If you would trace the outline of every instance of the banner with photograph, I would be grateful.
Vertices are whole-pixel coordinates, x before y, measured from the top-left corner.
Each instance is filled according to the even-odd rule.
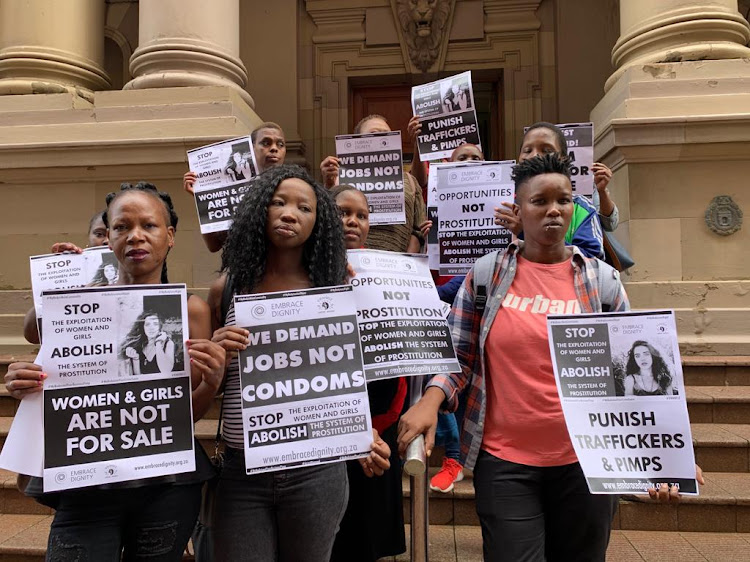
[[[419,117],[422,128],[417,140],[419,153],[423,161],[432,161],[450,158],[454,149],[465,143],[475,144],[481,149],[472,85],[471,71],[463,73],[412,88],[411,98],[413,114]]]
[[[562,130],[566,140],[568,153],[571,160],[571,182],[574,194],[580,194],[590,197],[595,189],[593,169],[594,159],[594,138],[593,123],[583,123],[561,124],[557,126]]]
[[[44,491],[55,491],[193,471],[195,467],[190,377],[184,343],[188,335],[187,294],[185,285],[137,285],[43,292],[45,343],[38,359],[48,377],[45,381],[43,393],[44,429]]]
[[[82,254],[70,253],[64,253],[40,255],[29,257],[33,299],[38,319],[41,319],[42,303],[42,291],[76,288],[94,284],[104,286],[114,284],[119,280],[119,265],[113,251],[106,246],[98,246],[85,249]]]
[[[607,494],[640,494],[663,483],[677,485],[682,494],[698,494],[695,472],[695,463],[675,321],[673,311],[639,311],[637,312],[548,316],[549,343],[558,391],[570,437],[592,493]],[[534,305],[555,313],[555,302],[542,299]]]
[[[366,195],[370,211],[370,225],[397,224],[406,224],[405,209],[401,131],[357,135],[336,135],[336,153],[340,163],[339,183],[352,185],[361,191]]]
[[[251,474],[342,461],[367,456],[372,442],[372,426],[356,316],[356,307],[351,285],[267,294],[238,295],[234,297],[236,324],[248,330],[250,345],[239,354],[246,469]]]
[[[198,177],[194,187],[194,197],[202,233],[207,233],[228,230],[237,206],[252,184],[253,179],[257,176],[258,170],[250,136],[227,140],[202,147],[187,152],[189,167]]]
[[[504,248],[510,243],[513,234],[507,229],[494,224],[494,208],[505,202],[513,202],[515,189],[510,175],[515,161],[452,163],[438,166],[436,171],[437,229],[439,252],[439,271],[441,275],[464,275],[469,272],[475,261],[487,253]]]
[[[405,254],[373,250],[348,250],[349,263],[357,274],[349,281],[354,288],[366,376],[368,381],[397,377],[460,371],[446,317],[444,304],[439,297],[430,272],[427,257],[421,254]]]

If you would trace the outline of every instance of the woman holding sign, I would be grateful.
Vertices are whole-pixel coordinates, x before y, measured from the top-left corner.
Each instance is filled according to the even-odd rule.
[[[53,561],[67,559],[107,561],[126,560],[147,560],[179,561],[195,525],[200,505],[203,482],[213,476],[213,470],[201,446],[196,442],[196,472],[138,480],[44,495],[41,499],[56,510],[49,537],[47,559]],[[109,198],[104,220],[108,227],[109,243],[119,262],[118,285],[161,284],[165,260],[174,243],[175,214],[168,195],[157,191],[153,186],[124,184],[121,191]],[[210,311],[206,303],[193,294],[188,299],[190,339],[187,343],[191,369],[193,412],[196,419],[200,418],[209,408],[218,389],[224,369],[225,353],[221,347],[207,339],[211,334]],[[41,390],[46,376],[39,365],[32,363],[12,363],[4,380],[10,394],[19,399]],[[33,479],[27,493],[41,492],[39,479]]]
[[[462,390],[468,393],[461,442],[463,464],[473,469],[477,511],[481,522],[485,561],[528,561],[581,560],[604,561],[618,496],[590,494],[568,432],[558,395],[549,348],[546,315],[553,310],[567,310],[587,313],[629,310],[628,299],[616,271],[599,260],[585,257],[576,246],[567,246],[564,238],[574,212],[569,160],[555,152],[524,160],[513,169],[517,200],[512,210],[524,226],[525,240],[511,243],[507,249],[489,254],[476,263],[460,289],[449,320],[462,372],[433,376],[422,399],[402,417],[399,427],[399,445],[402,451],[415,436],[425,433],[428,455],[433,446],[438,410],[455,410]],[[669,489],[658,491],[669,499]]]
[[[349,502],[333,547],[331,562],[348,562],[354,560],[361,562],[374,562],[382,557],[398,555],[406,550],[403,514],[403,502],[401,473],[397,470],[388,470],[380,478],[367,478],[356,461],[350,461],[346,463],[349,483]],[[392,378],[367,384],[373,426],[391,449],[391,466],[399,466],[396,424],[403,409],[408,387],[404,378]],[[369,230],[369,215],[367,199],[361,191],[350,185],[340,185],[329,191],[341,213],[346,249],[359,249],[364,247]]]
[[[215,321],[223,326],[215,331],[213,339],[234,355],[228,367],[222,419],[223,437],[226,444],[224,463],[216,493],[215,558],[219,561],[235,562],[256,561],[262,562],[285,561],[328,562],[336,533],[347,504],[348,492],[346,465],[340,462],[250,475],[246,474],[239,364],[236,353],[249,345],[248,331],[235,326],[234,304],[230,301],[223,319],[222,305],[226,295],[290,291],[343,284],[346,279],[346,256],[340,214],[329,194],[299,166],[286,165],[267,171],[258,178],[254,187],[240,203],[223,252],[222,269],[226,273],[211,288],[209,295]],[[389,467],[390,450],[382,440],[376,437],[371,454],[359,462],[367,476],[380,475]]]
[[[596,190],[594,203],[579,194],[574,196],[574,212],[565,239],[568,244],[578,246],[586,257],[604,257],[603,247],[602,228],[608,231],[614,231],[619,221],[619,211],[610,196],[607,187],[612,176],[611,170],[603,164],[595,163],[593,168]],[[519,163],[533,157],[554,152],[564,156],[568,154],[566,141],[562,130],[555,125],[545,122],[539,122],[530,126],[524,135],[518,158]],[[514,214],[510,204],[504,203],[502,207],[495,208],[495,223],[508,229],[517,236],[522,232],[523,226]]]

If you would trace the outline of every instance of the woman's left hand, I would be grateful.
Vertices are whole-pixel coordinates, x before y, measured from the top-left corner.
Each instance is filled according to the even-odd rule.
[[[390,460],[391,451],[388,445],[379,435],[376,429],[373,428],[373,441],[370,454],[367,457],[359,459],[359,462],[362,467],[364,473],[367,477],[380,476],[384,474],[384,472],[390,468]]]
[[[163,331],[162,331],[156,336],[155,341],[163,346],[166,341],[167,341],[168,337],[168,335]]]
[[[206,339],[191,339],[186,342],[191,368],[197,369],[200,373],[204,382],[215,391],[219,390],[224,376],[226,355],[224,348],[219,344]]]
[[[664,482],[658,489],[654,488],[650,488],[648,491],[650,498],[659,502],[679,502],[681,498],[678,486],[670,486]],[[705,483],[702,470],[696,463],[695,467],[696,471],[696,479],[699,485],[704,485]]]

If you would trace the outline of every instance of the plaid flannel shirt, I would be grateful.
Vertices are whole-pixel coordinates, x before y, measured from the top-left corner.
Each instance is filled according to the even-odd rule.
[[[462,372],[435,375],[426,385],[438,387],[445,393],[446,400],[441,407],[446,411],[455,411],[458,405],[458,394],[466,389],[467,401],[461,433],[461,464],[473,470],[481,446],[484,426],[486,402],[485,389],[485,342],[493,321],[513,281],[517,266],[517,254],[523,246],[523,241],[517,241],[510,244],[506,250],[497,252],[491,286],[487,290],[487,301],[484,314],[476,309],[474,301],[473,270],[468,274],[456,297],[449,319],[454,344]],[[577,247],[572,246],[575,291],[582,313],[602,312],[598,280],[598,275],[612,275],[620,287],[614,302],[609,303],[609,312],[629,311],[628,298],[615,270],[597,259],[585,257]]]

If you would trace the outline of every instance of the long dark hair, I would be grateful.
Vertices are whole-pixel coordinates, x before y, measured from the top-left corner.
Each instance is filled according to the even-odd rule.
[[[634,349],[637,347],[646,347],[650,352],[652,359],[652,373],[655,379],[663,393],[667,390],[672,383],[672,378],[667,365],[659,352],[650,344],[643,340],[636,340],[631,347],[628,356],[626,367],[626,375],[631,375],[640,374],[640,368],[637,363],[634,356]]]
[[[167,212],[167,224],[172,227],[176,233],[179,218],[174,209],[171,197],[168,193],[158,190],[154,184],[141,181],[135,184],[125,182],[121,183],[120,192],[111,192],[106,197],[106,208],[102,216],[104,224],[109,228],[109,220],[108,211],[112,202],[125,193],[134,192],[138,192],[145,193],[159,200],[164,206]],[[161,283],[169,283],[168,276],[166,258],[165,258],[162,269],[161,278]]]
[[[139,315],[121,344],[120,349],[120,353],[121,359],[129,359],[125,354],[126,348],[133,347],[141,354],[148,341],[144,327],[144,322],[147,317],[154,316],[158,318],[160,323],[160,330],[164,327],[165,320],[157,311],[146,310]]]
[[[331,196],[302,167],[295,165],[283,165],[268,169],[259,176],[238,207],[223,250],[221,271],[231,273],[236,292],[251,292],[265,274],[268,251],[266,229],[269,204],[275,191],[284,180],[294,178],[302,180],[311,186],[317,199],[315,224],[312,232],[304,247],[302,260],[312,285],[317,287],[343,284],[346,276],[346,254],[340,214]]]

